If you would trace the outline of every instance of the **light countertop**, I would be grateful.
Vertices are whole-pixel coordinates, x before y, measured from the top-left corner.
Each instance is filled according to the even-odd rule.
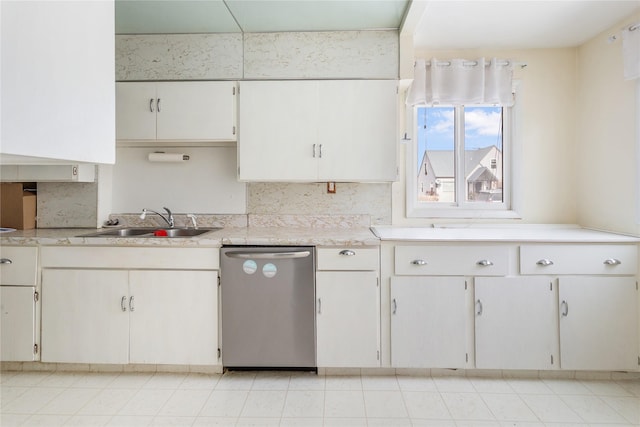
[[[458,225],[449,227],[445,226],[435,227],[406,227],[380,226],[372,227],[373,233],[383,241],[446,242],[527,242],[550,243],[640,243],[640,238],[631,236],[587,229],[569,225],[565,226],[547,225],[526,225],[510,227],[490,226],[463,226]]]
[[[179,238],[153,237],[83,237],[83,235],[99,231],[95,229],[50,229],[18,230],[13,232],[0,234],[0,245],[80,245],[103,246],[160,246],[183,247],[220,247],[224,245],[317,246],[378,246],[383,241],[432,242],[523,242],[546,243],[640,243],[640,238],[631,236],[587,229],[576,226],[563,226],[531,225],[512,227],[488,226],[470,226],[410,227],[387,226],[338,228],[292,227],[228,227],[208,232],[198,236]]]
[[[48,229],[18,230],[13,232],[0,234],[0,245],[74,245],[111,246],[124,246],[219,247],[223,245],[262,245],[283,246],[287,245],[298,246],[304,245],[325,246],[348,246],[379,245],[380,241],[367,227],[347,228],[317,228],[261,227],[230,227],[204,233],[198,236],[179,238],[153,237],[83,237],[83,235],[93,233],[101,230],[91,229]]]

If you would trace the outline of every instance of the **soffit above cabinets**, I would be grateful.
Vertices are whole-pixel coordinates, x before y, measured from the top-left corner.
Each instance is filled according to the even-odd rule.
[[[201,33],[324,31],[339,31],[381,29],[399,29],[410,0],[215,0],[115,0],[116,22],[116,34],[176,34]]]

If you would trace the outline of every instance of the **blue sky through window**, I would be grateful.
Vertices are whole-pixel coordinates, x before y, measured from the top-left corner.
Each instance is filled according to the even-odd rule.
[[[452,150],[454,146],[454,107],[419,107],[417,113],[418,168],[425,150]],[[501,112],[502,106],[467,106],[465,110],[465,147],[469,150],[495,145],[502,151],[502,139]]]

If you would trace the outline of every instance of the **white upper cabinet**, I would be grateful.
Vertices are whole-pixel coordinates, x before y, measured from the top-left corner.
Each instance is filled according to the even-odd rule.
[[[241,81],[240,103],[239,178],[244,181],[291,181],[306,182],[329,181],[356,182],[382,182],[395,181],[397,174],[397,104],[397,82],[393,80],[343,81]]]
[[[123,82],[116,84],[116,106],[117,140],[165,140],[234,141],[236,137],[236,126],[235,121],[236,113],[236,82],[208,82],[151,82],[145,83]]]
[[[113,164],[115,160],[115,95],[114,0],[94,1],[4,1],[0,2],[2,83],[1,140],[0,158],[3,164],[68,160],[81,162]]]

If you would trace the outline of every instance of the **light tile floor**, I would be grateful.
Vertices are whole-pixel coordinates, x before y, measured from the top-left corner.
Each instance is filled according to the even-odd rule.
[[[222,375],[147,373],[2,372],[0,376],[1,390],[1,426],[275,426],[503,426],[640,425],[640,380],[598,381],[572,380],[497,379],[455,377],[379,376],[318,376],[309,373],[281,372],[233,372]]]

